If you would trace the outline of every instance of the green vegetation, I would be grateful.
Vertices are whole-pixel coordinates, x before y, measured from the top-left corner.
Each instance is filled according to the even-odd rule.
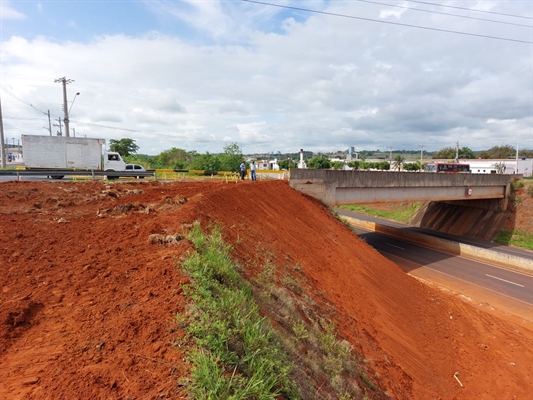
[[[197,252],[189,257],[183,264],[184,269],[190,276],[191,282],[186,288],[185,292],[193,302],[185,329],[198,347],[188,356],[192,364],[191,375],[192,382],[188,386],[191,397],[199,399],[275,399],[279,396],[296,399],[301,397],[289,378],[289,372],[293,366],[286,359],[270,325],[259,313],[259,308],[254,302],[250,288],[241,280],[229,257],[229,247],[224,244],[219,229],[214,229],[209,237],[205,236],[197,222],[187,236],[196,246]]]
[[[404,163],[402,167],[404,171],[414,171],[412,172],[420,171],[425,169],[425,164],[420,162],[421,161],[415,161],[417,162],[408,163]]]
[[[404,223],[408,223],[411,218],[417,211],[423,203],[418,202],[410,204],[404,203],[397,206],[392,210],[378,210],[362,205],[347,205],[341,206],[341,208],[374,216],[391,220],[398,221]]]
[[[493,241],[495,242],[533,250],[533,234],[519,230],[515,229],[511,230],[504,230],[499,232]],[[520,194],[521,189],[525,189],[525,191],[528,195],[533,197],[533,183],[531,183],[530,179],[522,179],[511,183],[512,192],[510,198],[517,212],[519,209],[527,199],[527,197]]]
[[[363,360],[359,359],[348,342],[337,339],[335,325],[331,321],[331,317],[320,315],[303,278],[301,265],[279,267],[267,259],[256,279],[252,278],[250,284],[244,281],[237,272],[240,268],[232,262],[229,255],[231,248],[223,242],[220,228],[214,227],[209,235],[204,234],[199,224],[195,222],[186,237],[195,245],[197,251],[181,264],[192,281],[183,289],[190,301],[187,312],[175,318],[187,333],[184,340],[195,344],[189,355],[191,366],[191,379],[185,383],[192,399],[365,399],[374,394],[380,398],[384,396],[377,385],[369,378]],[[268,321],[265,315],[275,320],[276,330]],[[257,253],[269,258],[268,251]]]
[[[447,147],[435,152],[434,151],[432,158],[435,159],[445,159],[454,160],[457,152],[455,148]],[[460,159],[475,159],[476,157],[474,152],[470,148],[466,147],[459,148],[458,154]]]
[[[405,157],[403,157],[403,156],[399,154],[395,156],[395,157],[392,165],[395,170],[400,171],[405,162]]]
[[[282,159],[282,160],[278,162],[280,169],[283,169],[288,170],[296,167],[297,165],[297,164],[294,160],[290,158],[285,158],[287,159]]]
[[[312,169],[329,169],[331,166],[331,162],[327,156],[321,155],[322,156],[317,156],[312,158],[307,162],[307,166]]]
[[[139,146],[135,144],[135,140],[128,138],[124,138],[119,140],[111,139],[110,142],[110,150],[119,153],[122,157],[130,155],[136,153],[139,148]]]
[[[356,160],[348,162],[348,166],[354,169],[355,170],[368,170],[372,169],[381,170],[390,170],[390,164],[388,161],[374,162],[370,162],[359,160]]]
[[[516,191],[524,187],[525,184],[523,180],[517,180],[519,181],[511,182],[511,189],[514,191]]]
[[[505,231],[500,231],[494,240],[494,242],[515,246],[528,249],[533,250],[533,235],[522,231],[516,230],[507,231],[503,230]]]
[[[344,165],[344,162],[340,161],[334,161],[336,162],[332,162],[332,168],[336,169],[334,170],[339,170],[343,169]]]
[[[156,156],[129,154],[124,157],[126,162],[131,163],[137,163],[142,165],[147,169],[172,169],[181,170],[185,169],[198,170],[238,172],[239,166],[243,159],[243,155],[241,149],[235,142],[224,147],[224,152],[219,154],[211,154],[207,152],[204,154],[200,154],[195,151],[188,152],[185,150],[177,148],[172,148],[163,152]]]

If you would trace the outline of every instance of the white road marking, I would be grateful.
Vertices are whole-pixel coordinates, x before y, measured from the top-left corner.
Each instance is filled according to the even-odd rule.
[[[489,277],[512,284],[518,286],[523,287],[525,286],[511,281],[510,281],[500,278],[490,275],[486,274],[487,277]]]
[[[405,250],[405,248],[400,247],[389,243],[385,243],[388,245],[392,247],[399,248],[397,249]]]

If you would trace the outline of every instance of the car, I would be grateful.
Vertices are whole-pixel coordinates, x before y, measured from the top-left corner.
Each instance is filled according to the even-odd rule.
[[[131,171],[146,172],[145,168],[141,165],[137,164],[126,164],[125,169],[127,171]],[[136,178],[144,179],[144,176],[140,176]]]
[[[142,165],[136,164],[126,164],[126,171],[132,171],[130,170],[139,171],[145,172],[146,171],[144,167]]]

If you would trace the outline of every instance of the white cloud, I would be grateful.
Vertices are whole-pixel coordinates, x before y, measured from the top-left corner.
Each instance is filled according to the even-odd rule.
[[[26,37],[21,34],[4,37],[2,44],[2,84],[18,96],[45,111],[49,109],[55,118],[62,116],[62,89],[54,80],[63,76],[75,80],[68,86],[69,102],[77,91],[81,93],[74,106],[71,120],[84,121],[75,132],[107,138],[132,137],[141,147],[140,152],[153,154],[172,147],[182,147],[191,150],[218,152],[229,142],[237,141],[245,152],[346,149],[353,144],[358,150],[375,148],[416,149],[422,142],[429,151],[452,146],[458,140],[465,146],[478,150],[501,144],[502,139],[513,145],[518,141],[525,147],[533,147],[533,92],[531,45],[462,36],[317,14],[294,13],[243,2],[241,7],[225,2],[190,2],[170,9],[168,2],[149,2],[149,6],[205,33],[192,40],[187,34],[163,32],[157,27],[141,35],[107,35],[98,31],[89,42],[78,42],[68,38]],[[4,117],[8,124],[6,137],[39,131],[45,122],[31,120],[43,115],[8,96]],[[379,18],[383,7],[349,2],[318,3],[306,2],[308,8],[328,7],[326,11]],[[453,20],[455,30],[485,28],[485,24]],[[498,28],[490,34],[520,37],[523,28]],[[426,23],[427,19],[404,10],[401,19],[414,23]],[[284,16],[280,20],[275,14],[282,11]]]
[[[0,1],[0,20],[18,20],[25,19],[26,15],[22,13],[17,11],[13,8],[11,6],[11,2],[8,0],[4,0]]]

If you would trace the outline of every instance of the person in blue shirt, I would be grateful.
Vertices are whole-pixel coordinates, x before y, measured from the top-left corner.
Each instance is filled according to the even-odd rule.
[[[252,181],[256,181],[256,168],[255,161],[251,161],[253,162],[250,165],[251,177]]]
[[[240,166],[240,171],[241,179],[243,180],[245,179],[246,171],[246,165],[244,161],[243,161]]]

